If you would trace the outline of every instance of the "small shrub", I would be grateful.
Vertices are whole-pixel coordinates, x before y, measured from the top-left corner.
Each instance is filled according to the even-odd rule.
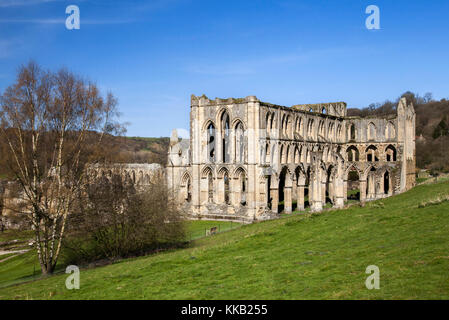
[[[418,208],[424,208],[430,206],[438,205],[445,202],[449,201],[449,195],[441,195],[443,196],[439,196],[436,198],[432,199],[421,202],[418,206]]]

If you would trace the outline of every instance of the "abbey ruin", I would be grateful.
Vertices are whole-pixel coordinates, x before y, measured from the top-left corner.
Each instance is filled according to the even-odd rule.
[[[173,131],[168,152],[168,162],[166,167],[154,163],[101,165],[97,164],[87,167],[88,176],[93,180],[118,174],[142,190],[152,183],[159,183],[165,179],[174,199],[190,219],[233,220],[247,223],[278,217],[280,213],[309,210],[316,212],[330,207],[342,208],[348,200],[364,202],[386,197],[406,191],[415,185],[415,114],[413,106],[403,98],[399,101],[396,114],[380,117],[347,117],[346,103],[340,102],[286,107],[263,102],[254,97],[209,100],[206,96],[197,97],[192,94],[190,117],[190,139],[179,139],[176,130]],[[19,206],[24,200],[22,196],[11,195],[13,181],[5,186],[2,214],[5,218],[7,227],[13,227],[11,208]]]
[[[380,117],[348,117],[345,102],[299,105],[286,107],[260,101],[254,96],[237,99],[232,98],[211,100],[204,95],[200,97],[192,95],[190,115],[190,140],[178,138],[176,131],[172,134],[166,171],[168,185],[180,206],[191,218],[235,220],[247,222],[272,218],[279,214],[305,210],[320,211],[328,207],[342,208],[349,197],[356,196],[361,203],[403,192],[415,186],[415,114],[413,106],[403,98],[399,102],[396,114]]]

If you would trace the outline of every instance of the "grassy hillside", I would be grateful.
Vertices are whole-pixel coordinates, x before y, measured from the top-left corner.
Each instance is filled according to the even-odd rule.
[[[31,249],[28,245],[28,240],[33,239],[33,231],[23,231],[7,230],[0,234],[0,288],[6,287],[14,284],[18,284],[37,279],[41,276],[41,272],[35,248],[25,253],[6,253],[6,250],[12,250]],[[186,241],[189,241],[205,237],[207,232],[213,227],[217,228],[217,233],[228,231],[240,227],[241,223],[221,221],[186,221]],[[63,273],[65,269],[64,252],[58,262],[56,273]],[[13,241],[18,241],[10,245],[4,245],[4,244]]]
[[[440,183],[422,185],[402,195],[370,203],[363,208],[355,206],[345,210],[328,211],[318,214],[297,214],[287,218],[244,226],[232,231],[195,241],[191,248],[128,260],[113,265],[81,271],[81,289],[70,291],[65,288],[65,274],[25,284],[0,289],[0,299],[340,299],[449,299],[449,182]],[[365,286],[365,268],[370,265],[377,265],[380,269],[380,290],[368,290]]]

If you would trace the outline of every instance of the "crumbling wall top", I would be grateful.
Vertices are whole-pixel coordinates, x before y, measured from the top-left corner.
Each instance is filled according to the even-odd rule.
[[[216,97],[216,98],[212,100],[205,95],[204,94],[200,96],[195,96],[193,93],[191,96],[191,106],[212,105],[238,104],[249,102],[257,102],[259,101],[256,96],[248,96],[244,98],[234,98],[232,97],[228,98],[224,98],[226,99]]]
[[[311,112],[318,113],[326,114],[341,117],[345,117],[347,113],[347,104],[344,102],[332,102],[330,103],[324,103],[308,104],[304,104],[296,105],[292,106],[292,109]]]

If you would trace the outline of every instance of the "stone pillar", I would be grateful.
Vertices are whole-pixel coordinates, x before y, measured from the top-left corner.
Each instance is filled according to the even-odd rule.
[[[343,184],[344,192],[343,196],[344,198],[345,203],[348,199],[347,197],[348,189],[348,180],[344,180],[344,186]]]
[[[377,191],[377,198],[381,198],[386,197],[384,187],[384,175],[383,175],[379,178],[380,180],[378,181],[379,187]]]
[[[299,185],[301,186],[297,186],[297,210],[301,211],[304,210],[304,192],[305,186],[303,185]]]
[[[323,203],[322,206],[324,207],[326,203],[326,185],[327,185],[326,181],[321,183],[321,198]]]
[[[341,178],[337,177],[335,179],[333,191],[334,197],[334,202],[333,207],[336,208],[340,208],[344,207],[345,195],[345,181]]]
[[[312,180],[310,184],[312,186],[311,189],[311,193],[309,190],[309,200],[311,208],[311,211],[315,212],[317,211],[321,211],[323,207],[322,203],[322,195],[321,197],[322,189],[321,182],[318,174],[314,174],[313,176],[312,174],[311,180]]]
[[[291,213],[292,211],[292,187],[284,187],[284,212],[287,213]]]
[[[371,200],[375,199],[376,195],[376,187],[375,176],[373,175],[369,175],[367,180],[368,186],[368,192],[367,199]]]
[[[360,180],[359,187],[360,185],[360,202],[362,203],[366,202],[366,180]]]

